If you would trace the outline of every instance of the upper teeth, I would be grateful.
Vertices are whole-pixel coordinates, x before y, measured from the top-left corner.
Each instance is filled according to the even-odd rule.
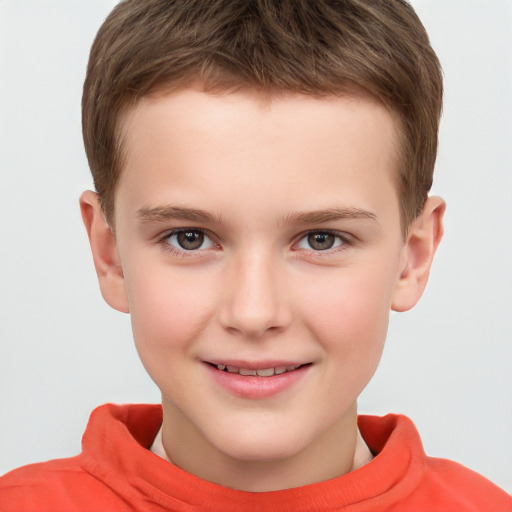
[[[269,377],[274,375],[278,375],[290,371],[294,370],[299,366],[290,366],[261,369],[251,369],[239,368],[232,366],[228,365],[218,364],[217,368],[222,371],[226,371],[232,373],[238,373],[244,376],[254,376]]]

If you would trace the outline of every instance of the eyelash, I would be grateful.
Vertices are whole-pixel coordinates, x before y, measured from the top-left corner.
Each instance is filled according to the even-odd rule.
[[[317,257],[321,257],[347,250],[349,246],[353,244],[352,238],[347,233],[329,229],[324,229],[320,230],[311,230],[300,235],[292,247],[296,247],[302,241],[312,235],[327,235],[335,237],[340,242],[334,247],[322,250],[316,250],[312,248],[306,249],[297,248],[299,251],[303,250]]]
[[[220,248],[220,244],[214,241],[214,237],[209,234],[206,230],[199,228],[179,228],[171,231],[162,236],[159,240],[164,250],[175,256],[184,258],[193,256],[205,251],[211,247]],[[321,230],[310,230],[300,235],[292,245],[292,249],[296,251],[305,251],[318,257],[320,257],[347,250],[349,246],[353,245],[352,237],[343,232],[327,229]],[[184,248],[179,249],[172,246],[169,242],[170,239],[184,233],[195,233],[203,236],[211,241],[211,246],[205,249],[192,249],[188,250]],[[327,235],[335,237],[338,241],[335,247],[322,250],[316,250],[312,248],[307,249],[299,248],[298,245],[305,239],[312,235]]]
[[[207,249],[192,249],[188,250],[184,248],[179,249],[172,246],[169,242],[170,238],[186,233],[194,233],[202,235],[206,239],[210,240],[212,248],[213,247],[219,248],[221,246],[213,240],[213,238],[206,230],[198,228],[180,228],[168,232],[159,240],[164,250],[175,256],[183,258],[193,256]]]

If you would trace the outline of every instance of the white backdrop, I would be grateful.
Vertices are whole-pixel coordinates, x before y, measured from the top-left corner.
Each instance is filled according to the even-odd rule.
[[[100,23],[116,2],[112,0],[0,0],[0,473],[30,462],[72,455],[80,451],[80,438],[91,409],[104,402],[157,402],[160,395],[137,359],[127,316],[109,309],[101,300],[78,207],[78,194],[91,185],[80,134],[80,96],[88,50]],[[429,285],[421,303],[410,313],[392,315],[388,343],[378,372],[360,400],[360,410],[371,413],[402,412],[414,419],[429,454],[454,459],[478,471],[512,493],[512,122],[512,2],[508,0],[415,0],[414,4],[426,26],[445,71],[446,99],[434,192],[447,199],[446,234],[435,263]]]

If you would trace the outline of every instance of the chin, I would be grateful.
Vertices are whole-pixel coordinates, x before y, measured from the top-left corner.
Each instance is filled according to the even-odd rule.
[[[218,451],[223,453],[230,458],[242,462],[270,462],[282,460],[292,457],[303,450],[307,446],[308,442],[297,432],[293,432],[291,428],[277,427],[279,428],[267,429],[263,428],[259,429],[249,428],[242,432],[239,430],[235,433],[231,432],[227,435],[219,439],[218,434],[215,439],[211,439],[212,443]]]
[[[228,449],[223,452],[230,458],[242,462],[274,462],[290,458],[297,454],[297,446],[283,446],[283,444],[279,442],[269,443],[268,440],[262,443],[246,443],[228,447]]]

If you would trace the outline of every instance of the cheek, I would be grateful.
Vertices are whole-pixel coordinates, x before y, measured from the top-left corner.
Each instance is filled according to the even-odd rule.
[[[367,266],[356,269],[340,269],[325,276],[323,286],[317,287],[316,293],[310,294],[306,302],[305,316],[308,327],[323,346],[330,359],[345,367],[346,371],[362,371],[366,366],[370,372],[374,370],[380,358],[387,331],[393,285],[389,277],[391,273]]]
[[[193,276],[185,272],[173,271],[169,268],[160,267],[153,272],[150,267],[141,272],[128,276],[128,296],[130,303],[130,311],[134,337],[137,348],[142,358],[148,356],[154,359],[162,358],[164,360],[178,349],[183,350],[195,337],[208,321],[210,317],[211,303],[209,299],[207,282],[198,275]]]

